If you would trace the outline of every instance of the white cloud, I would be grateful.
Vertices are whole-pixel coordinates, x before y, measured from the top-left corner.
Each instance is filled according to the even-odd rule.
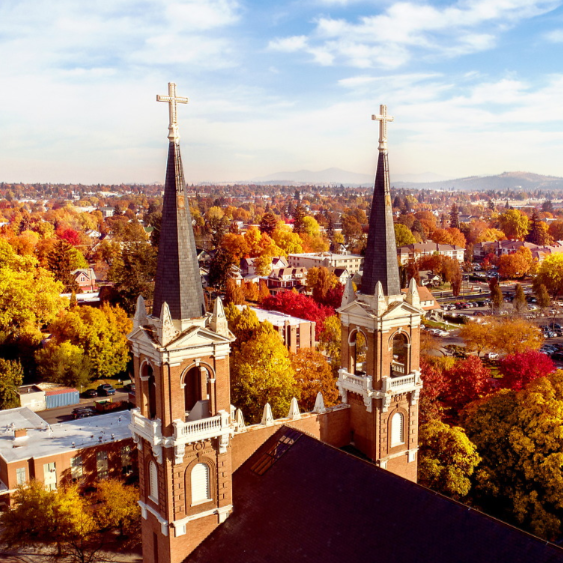
[[[520,21],[551,11],[560,4],[560,0],[459,0],[446,6],[438,6],[400,1],[392,4],[380,14],[362,16],[355,22],[342,18],[320,17],[316,22],[316,27],[307,38],[300,36],[300,47],[295,42],[293,51],[300,50],[310,53],[320,65],[340,63],[360,68],[378,67],[387,68],[396,68],[408,62],[415,51],[424,55],[451,57],[487,50],[493,48],[500,33]],[[321,59],[316,55],[317,51],[325,54]]]
[[[549,41],[555,43],[563,43],[563,30],[559,29],[557,29],[545,34],[545,38]]]
[[[304,36],[290,36],[292,37],[280,38],[272,40],[268,43],[268,49],[273,51],[277,51],[287,53],[299,51],[304,49],[307,45],[307,38]]]

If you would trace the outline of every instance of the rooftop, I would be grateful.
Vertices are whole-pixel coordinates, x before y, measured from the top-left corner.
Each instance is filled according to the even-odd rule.
[[[255,312],[260,322],[269,321],[274,327],[284,326],[287,322],[290,325],[298,325],[305,322],[311,322],[307,320],[295,317],[279,312],[250,307],[251,310]],[[236,306],[240,309],[244,306]]]
[[[122,440],[131,437],[129,426],[131,419],[130,411],[123,411],[111,413],[50,425],[38,415],[26,407],[17,408],[0,411],[0,455],[7,463],[34,458],[38,458],[60,454],[71,450],[94,446],[105,442]],[[27,437],[14,439],[14,433],[15,429],[27,429]]]
[[[289,254],[288,257],[307,257],[328,258],[334,260],[334,259],[357,258],[365,258],[361,255],[355,254],[341,254],[326,252],[315,252],[311,253],[301,253]]]

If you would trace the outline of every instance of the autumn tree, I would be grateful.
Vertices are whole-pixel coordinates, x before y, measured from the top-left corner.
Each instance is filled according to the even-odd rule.
[[[492,228],[487,228],[480,233],[474,242],[480,243],[485,242],[494,242],[507,239],[504,232],[500,230]]]
[[[243,288],[237,284],[235,280],[229,277],[226,284],[226,288],[225,303],[232,303],[236,305],[240,305],[245,303],[245,294]]]
[[[505,319],[493,321],[489,326],[490,330],[490,348],[498,352],[506,354],[512,354],[527,350],[536,350],[540,348],[544,339],[539,329],[532,323],[522,318],[510,319]]]
[[[119,307],[112,307],[104,304],[100,309],[86,306],[73,309],[55,320],[49,327],[56,343],[68,342],[84,350],[85,355],[91,362],[93,376],[98,378],[111,377],[125,371],[129,357],[129,348],[126,336],[132,329],[132,323],[124,310]]]
[[[276,228],[277,226],[277,219],[274,214],[270,212],[266,212],[262,217],[259,226],[259,230],[263,233],[265,233],[271,236]]]
[[[270,296],[271,295],[269,289],[265,280],[261,279],[258,284],[259,290],[258,300],[260,303],[264,303]]]
[[[23,381],[23,369],[19,361],[9,360],[0,358],[0,410],[15,408],[20,406],[20,400],[18,390]]]
[[[434,242],[441,244],[445,244],[454,245],[462,247],[465,247],[466,243],[465,237],[458,228],[451,228],[439,229],[434,230],[431,237]]]
[[[525,295],[523,290],[521,284],[516,284],[516,288],[513,303],[513,307],[516,313],[521,314],[527,309],[527,303]]]
[[[499,216],[499,224],[501,229],[505,234],[508,239],[515,240],[524,240],[529,230],[529,221],[528,216],[516,209],[509,209]]]
[[[544,377],[555,371],[555,365],[549,356],[536,350],[525,350],[527,351],[510,354],[501,359],[499,366],[499,370],[503,376],[502,383],[503,387],[515,390],[519,390],[525,387],[532,381],[540,377]]]
[[[133,485],[128,485],[119,479],[105,479],[99,481],[96,486],[96,499],[97,503],[96,510],[96,518],[99,524],[102,529],[115,529],[119,530],[121,536],[134,536],[138,534],[140,526],[141,511],[138,503],[139,493],[138,488]]]
[[[562,532],[562,516],[563,481],[561,474],[563,443],[563,371],[557,371],[545,377],[541,377],[533,381],[522,391],[502,390],[484,400],[469,406],[464,414],[462,422],[469,438],[476,446],[482,460],[476,475],[477,500],[485,511],[516,524],[541,537],[552,540],[560,536]]]
[[[323,329],[320,333],[319,336],[318,350],[325,353],[329,359],[334,373],[337,374],[341,361],[341,323],[340,318],[336,315],[328,317],[324,322]]]
[[[333,272],[331,272],[325,267],[314,267],[307,270],[306,285],[308,290],[312,292],[314,300],[320,303],[324,303],[328,292],[338,286],[340,282]]]
[[[416,243],[416,240],[410,229],[406,226],[399,223],[395,223],[394,225],[396,245],[398,248],[404,246]]]
[[[264,322],[260,326],[253,337],[249,340],[241,343],[240,350],[236,350],[232,356],[231,371],[231,394],[234,405],[241,409],[246,420],[252,423],[258,423],[261,419],[265,404],[269,403],[275,418],[287,417],[292,397],[299,398],[299,390],[296,385],[294,372],[289,358],[289,354],[283,343],[280,335],[269,322]]]
[[[493,285],[491,292],[491,298],[493,306],[494,311],[499,312],[502,306],[504,299],[502,291],[498,283]]]
[[[482,361],[476,356],[469,356],[468,358],[457,361],[453,367],[445,371],[446,388],[443,394],[445,403],[456,411],[458,411],[469,403],[484,396],[490,392],[490,382],[491,374],[489,369],[483,365]]]
[[[302,409],[308,412],[313,410],[318,392],[322,393],[325,405],[326,407],[332,406],[337,403],[339,394],[336,385],[336,380],[329,364],[324,355],[310,348],[301,348],[294,354],[290,354],[291,365],[295,373],[295,382],[300,394],[299,403]]]
[[[236,307],[232,302],[225,306],[225,312],[229,328],[233,333],[236,339],[232,345],[233,349],[239,349],[243,342],[246,342],[252,339],[256,333],[260,325],[258,318],[255,312],[248,306],[240,308]]]
[[[472,321],[462,325],[459,332],[459,337],[464,340],[466,347],[469,351],[477,353],[478,358],[486,348],[490,347],[490,327],[487,325]]]
[[[552,254],[546,257],[541,264],[533,283],[534,289],[538,289],[540,285],[544,285],[549,293],[555,298],[556,298],[563,293],[563,254]]]
[[[76,249],[69,243],[65,240],[60,240],[54,246],[48,257],[48,268],[54,275],[55,279],[63,284],[65,292],[79,292],[80,289],[74,275],[71,273],[77,268]]]
[[[420,364],[421,376],[423,383],[423,387],[420,393],[419,408],[419,420],[421,424],[427,423],[436,420],[441,420],[443,413],[443,406],[441,400],[446,389],[447,382],[444,376],[444,371],[442,367],[426,358],[421,358]]]
[[[544,284],[539,284],[535,290],[536,301],[538,305],[542,311],[547,308],[551,305],[551,300],[548,292]]]
[[[92,366],[90,360],[86,355],[82,348],[68,342],[50,342],[46,347],[38,350],[35,354],[35,358],[37,365],[37,373],[43,380],[68,386],[80,388],[88,383],[92,374]]]
[[[435,420],[419,426],[419,452],[418,483],[457,500],[461,500],[469,494],[471,487],[471,478],[480,461],[479,455],[475,446],[469,439],[461,427],[451,427],[441,421]]]
[[[528,261],[523,253],[518,251],[512,254],[504,255],[499,258],[499,274],[504,278],[510,279],[523,277],[529,270],[531,265]]]

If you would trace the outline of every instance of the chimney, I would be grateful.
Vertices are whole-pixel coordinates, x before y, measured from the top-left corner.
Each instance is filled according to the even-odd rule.
[[[27,431],[25,428],[21,428],[19,429],[15,429],[14,432],[14,439],[25,437],[27,436]]]

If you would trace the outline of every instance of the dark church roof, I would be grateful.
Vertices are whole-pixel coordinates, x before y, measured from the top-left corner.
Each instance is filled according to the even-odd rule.
[[[233,478],[234,512],[186,559],[186,563],[285,563],[289,561],[335,563],[363,561],[393,563],[542,563],[563,562],[563,550],[553,545],[330,446],[296,430],[284,426],[235,472]]]
[[[400,286],[396,244],[390,195],[388,156],[386,151],[380,151],[378,160],[373,197],[370,216],[368,236],[364,262],[361,289],[362,293],[372,295],[374,294],[377,282],[381,281],[385,295],[400,295]]]
[[[162,219],[154,296],[153,315],[158,317],[161,313],[162,304],[166,302],[169,306],[172,318],[176,320],[202,317],[205,313],[205,305],[190,212],[188,199],[185,192],[185,185],[179,143],[170,142],[169,146]]]

